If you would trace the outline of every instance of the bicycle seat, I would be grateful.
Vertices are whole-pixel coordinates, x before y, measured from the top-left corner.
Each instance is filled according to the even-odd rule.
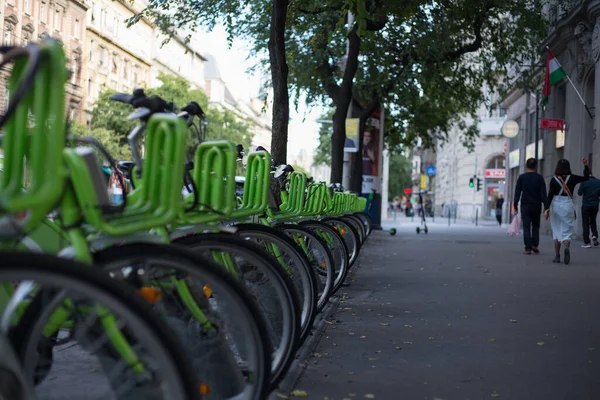
[[[186,106],[181,109],[182,112],[185,112],[192,116],[195,116],[200,118],[203,119],[205,118],[205,114],[201,107],[197,102],[193,101],[190,101]]]

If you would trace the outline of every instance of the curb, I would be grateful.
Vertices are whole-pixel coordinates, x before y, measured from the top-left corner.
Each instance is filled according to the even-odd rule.
[[[279,387],[270,394],[267,400],[279,400],[288,398],[307,367],[312,353],[322,338],[326,330],[326,322],[337,309],[342,298],[336,295],[331,298],[329,303],[318,317],[318,321],[314,326],[311,336],[307,338],[303,345],[298,351],[295,359],[292,363],[284,379],[280,382]],[[362,258],[363,252],[361,251],[355,265],[347,276],[345,281],[339,289],[343,288],[346,282],[351,282],[357,271],[361,266],[360,262]],[[367,239],[363,245],[367,243],[369,239]]]

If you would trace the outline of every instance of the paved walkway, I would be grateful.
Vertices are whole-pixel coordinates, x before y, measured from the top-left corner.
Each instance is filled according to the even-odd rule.
[[[375,232],[363,250],[360,267],[349,286],[341,289],[343,298],[296,387],[311,399],[339,400],[344,399],[463,400],[487,399],[544,400],[600,400],[600,248],[582,249],[580,241],[572,244],[572,262],[569,266],[552,264],[551,238],[544,236],[541,245],[542,255],[524,256],[521,238],[507,237],[505,228],[487,227],[448,226],[441,223],[430,224],[428,235],[414,233],[416,225],[403,223],[395,237],[385,232]]]

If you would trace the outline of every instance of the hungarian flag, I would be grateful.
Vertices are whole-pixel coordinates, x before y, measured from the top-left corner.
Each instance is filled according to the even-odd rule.
[[[545,78],[544,83],[542,103],[547,105],[548,99],[551,93],[551,86],[556,84],[560,82],[565,78],[566,74],[564,70],[550,49],[548,49],[548,54],[546,63]]]

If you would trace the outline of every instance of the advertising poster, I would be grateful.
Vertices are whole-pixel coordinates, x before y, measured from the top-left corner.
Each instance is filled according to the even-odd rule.
[[[344,147],[344,152],[350,152],[354,153],[358,152],[358,143],[359,137],[358,133],[359,129],[359,118],[346,118],[346,135]]]
[[[380,110],[376,110],[367,121],[362,136],[362,171],[363,177],[362,190],[362,194],[371,194],[373,189],[379,194],[381,191],[381,177],[382,163],[383,143],[382,114]]]

